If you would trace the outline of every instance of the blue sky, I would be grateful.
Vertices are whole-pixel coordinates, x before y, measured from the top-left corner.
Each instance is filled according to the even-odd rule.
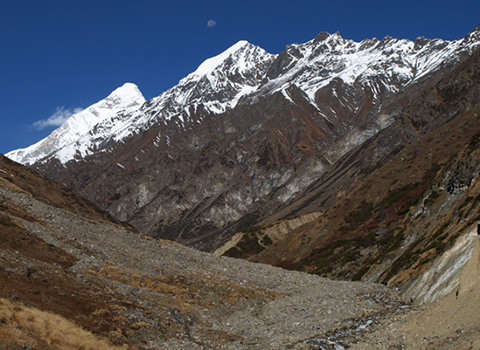
[[[366,38],[389,36],[412,39],[421,36],[452,40],[465,36],[480,23],[480,1],[451,1],[327,0],[244,0],[240,1],[164,0],[1,0],[0,6],[0,153],[30,145],[48,135],[55,127],[41,127],[40,121],[55,115],[60,119],[72,111],[85,108],[103,98],[126,81],[136,83],[147,99],[154,97],[173,86],[183,77],[197,68],[204,60],[221,52],[240,40],[246,40],[272,53],[279,53],[286,44],[307,42],[322,31],[339,32],[345,38],[359,41]],[[217,22],[214,26],[206,24],[211,20]]]

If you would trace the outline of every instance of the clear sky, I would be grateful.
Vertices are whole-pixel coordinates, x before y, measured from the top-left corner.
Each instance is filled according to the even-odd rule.
[[[288,44],[305,42],[312,39],[321,31],[338,32],[345,38],[358,41],[367,38],[390,36],[411,39],[421,36],[451,40],[463,37],[480,24],[480,0],[455,1],[367,0],[243,0],[239,1],[199,0],[0,0],[0,153],[30,145],[48,135],[55,127],[38,123],[53,116],[60,120],[73,111],[86,107],[104,98],[112,91],[126,82],[136,83],[148,100],[173,86],[182,78],[194,70],[206,59],[223,51],[240,40],[246,40],[272,53],[278,53]]]

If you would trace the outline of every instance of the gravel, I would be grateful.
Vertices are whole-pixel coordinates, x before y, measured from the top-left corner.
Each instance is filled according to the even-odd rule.
[[[356,343],[355,334],[364,332],[373,324],[378,324],[388,315],[405,312],[398,294],[382,285],[357,282],[335,281],[303,273],[201,252],[167,241],[157,240],[131,232],[120,226],[92,220],[36,200],[26,193],[14,192],[0,186],[0,199],[25,208],[33,217],[42,218],[41,222],[28,222],[16,217],[30,232],[74,255],[79,261],[67,271],[89,283],[103,283],[124,297],[126,301],[138,307],[122,311],[121,315],[127,319],[152,325],[133,332],[128,339],[147,349],[315,349],[337,349]],[[176,326],[168,334],[154,331],[158,325],[167,321]],[[105,265],[122,272],[121,277],[111,278]]]

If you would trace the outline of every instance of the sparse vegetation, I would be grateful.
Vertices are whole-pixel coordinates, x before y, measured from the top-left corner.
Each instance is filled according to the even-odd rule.
[[[272,245],[273,243],[273,242],[269,236],[267,235],[265,235],[262,240],[262,243],[267,246]]]
[[[256,224],[258,219],[259,219],[259,215],[256,213],[252,213],[245,215],[240,221],[238,225],[238,231],[242,232],[245,231],[250,228],[255,224]]]
[[[14,222],[9,218],[5,216],[1,215],[0,216],[0,224],[1,226],[10,227],[14,227],[16,226]]]
[[[362,202],[354,211],[350,212],[348,216],[345,218],[345,222],[352,225],[360,225],[365,223],[373,214],[374,207],[372,203],[369,203],[365,201],[362,201]]]
[[[365,274],[369,271],[369,267],[368,266],[364,266],[352,277],[352,281],[360,281]]]
[[[105,350],[126,349],[126,346],[121,347],[113,346],[110,342],[82,329],[81,327],[62,317],[51,313],[28,307],[18,302],[13,302],[6,299],[0,298],[0,341],[5,340],[13,344],[20,346],[28,345],[30,347],[35,348],[40,347],[55,350],[63,350],[67,349],[72,350],[96,350],[100,349]]]
[[[243,253],[238,247],[234,246],[228,250],[222,255],[235,258],[241,258],[243,257]]]
[[[425,202],[426,207],[427,206],[432,206],[436,199],[440,197],[440,193],[437,191],[433,190],[428,197]]]
[[[261,229],[254,227],[247,230],[246,233],[238,243],[236,247],[233,247],[227,251],[224,255],[237,258],[248,258],[246,257],[259,253],[266,248],[259,243],[260,239],[257,233]],[[263,243],[265,238],[263,238],[262,243]],[[269,239],[267,237],[267,242]]]
[[[468,146],[468,151],[471,152],[475,151],[475,150],[479,149],[480,145],[480,132],[478,132],[471,138],[469,143]]]
[[[244,236],[244,238],[238,244],[238,246],[244,253],[249,254],[254,254],[258,253],[264,249],[264,247],[263,247],[259,244],[257,235],[254,233],[249,233]]]

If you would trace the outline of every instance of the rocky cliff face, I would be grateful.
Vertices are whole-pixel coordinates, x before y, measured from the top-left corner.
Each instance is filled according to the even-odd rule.
[[[397,94],[425,83],[439,74],[443,74],[470,56],[479,43],[477,30],[465,38],[452,42],[419,38],[414,42],[390,38],[366,40],[359,43],[344,39],[338,34],[322,33],[309,43],[289,45],[280,55],[272,55],[246,42],[239,42],[223,53],[205,62],[176,86],[133,111],[123,111],[94,125],[76,146],[77,152],[71,161],[59,157],[60,151],[56,151],[32,165],[35,169],[75,189],[119,218],[154,236],[176,240],[203,249],[209,249],[228,239],[235,233],[269,218],[338,164],[347,153],[389,126],[398,118],[398,110],[385,108]]]

